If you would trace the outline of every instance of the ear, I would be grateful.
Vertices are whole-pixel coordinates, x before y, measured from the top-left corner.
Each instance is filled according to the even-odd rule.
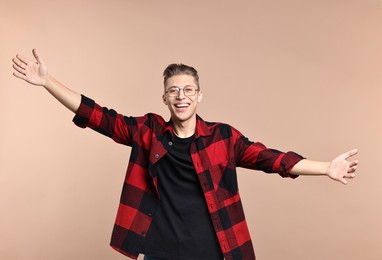
[[[203,92],[201,91],[199,91],[197,100],[199,104],[202,100],[203,96]]]
[[[164,93],[162,96],[162,100],[165,105],[168,105],[166,96]]]

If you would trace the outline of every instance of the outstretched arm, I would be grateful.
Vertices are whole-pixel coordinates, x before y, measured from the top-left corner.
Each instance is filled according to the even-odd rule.
[[[358,164],[358,160],[349,161],[348,159],[358,153],[358,149],[353,149],[335,158],[330,162],[321,162],[308,160],[304,159],[297,163],[292,169],[290,173],[294,175],[309,175],[311,176],[326,175],[332,179],[340,182],[344,184],[348,183],[346,179],[351,179],[355,177],[354,171],[355,172]]]
[[[44,62],[35,49],[32,50],[34,58],[35,56],[35,61],[31,61],[20,55],[16,55],[13,59],[14,76],[23,80],[31,84],[38,86],[42,86],[51,94],[61,103],[70,110],[75,113],[79,107],[81,100],[81,95],[70,89],[65,86],[50,75]]]

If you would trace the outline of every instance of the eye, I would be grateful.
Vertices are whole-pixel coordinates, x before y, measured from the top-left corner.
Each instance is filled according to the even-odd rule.
[[[176,94],[178,92],[177,88],[171,88],[166,91],[170,94]]]
[[[195,89],[192,87],[185,87],[184,90],[185,93],[188,94],[193,94]]]

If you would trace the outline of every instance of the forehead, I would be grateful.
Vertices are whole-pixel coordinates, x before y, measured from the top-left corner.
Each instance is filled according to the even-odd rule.
[[[196,86],[195,80],[193,76],[184,74],[180,74],[182,75],[176,75],[171,77],[167,79],[165,86],[167,88],[173,87],[174,86],[178,87],[191,86]]]

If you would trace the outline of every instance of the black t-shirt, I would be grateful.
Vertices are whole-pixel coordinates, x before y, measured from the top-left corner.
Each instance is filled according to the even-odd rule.
[[[187,138],[181,138],[174,136],[172,148],[169,151],[152,169],[158,177],[158,187],[160,199],[159,207],[153,217],[153,221],[146,237],[142,253],[151,256],[174,260],[222,260],[223,256],[212,223],[198,178],[191,159],[190,150],[190,146],[194,136]]]

